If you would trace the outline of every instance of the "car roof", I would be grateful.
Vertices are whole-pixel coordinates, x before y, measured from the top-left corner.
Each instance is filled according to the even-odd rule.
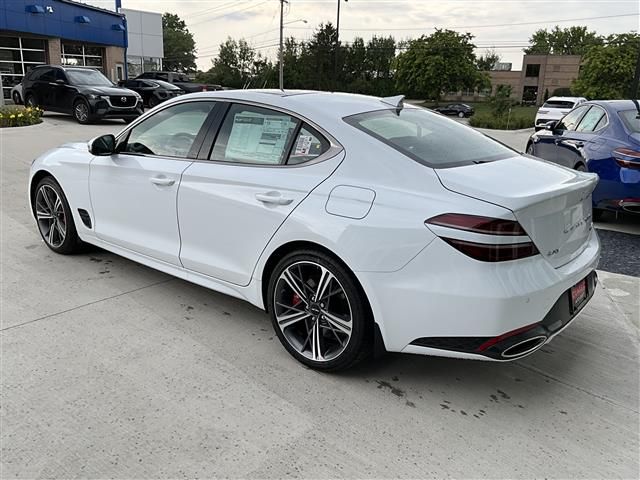
[[[553,96],[549,98],[545,101],[571,101],[575,102],[579,100],[586,100],[585,97],[579,97],[559,96]]]
[[[382,98],[356,94],[302,90],[252,89],[237,89],[194,93],[179,97],[174,101],[183,100],[190,97],[197,98],[225,99],[257,103],[289,110],[311,120],[325,124],[335,119],[369,111],[389,109],[389,105],[381,102]]]

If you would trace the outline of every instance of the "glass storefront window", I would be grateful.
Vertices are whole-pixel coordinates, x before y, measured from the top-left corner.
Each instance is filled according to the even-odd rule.
[[[13,86],[19,84],[25,74],[36,65],[46,63],[45,40],[39,39],[16,37],[0,36],[0,72],[2,75],[2,82],[3,86],[2,93],[5,98],[10,98],[10,91]]]
[[[87,67],[96,68],[102,71],[103,65],[103,54],[104,50],[102,47],[90,46],[79,44],[62,43],[62,54],[61,63],[66,66]]]

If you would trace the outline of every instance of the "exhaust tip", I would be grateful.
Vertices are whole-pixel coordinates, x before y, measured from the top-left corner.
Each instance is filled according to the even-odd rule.
[[[639,214],[640,212],[640,203],[622,203],[621,206],[623,211],[631,213]]]
[[[532,337],[517,343],[504,350],[501,354],[502,357],[506,359],[512,359],[524,356],[533,352],[544,345],[547,341],[547,337],[543,335]]]

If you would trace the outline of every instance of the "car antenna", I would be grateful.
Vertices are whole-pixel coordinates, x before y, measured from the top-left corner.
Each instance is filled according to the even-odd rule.
[[[399,114],[400,112],[404,107],[404,100],[405,96],[403,95],[396,95],[398,96],[386,97],[380,99],[381,102],[394,107],[396,109],[396,113]]]

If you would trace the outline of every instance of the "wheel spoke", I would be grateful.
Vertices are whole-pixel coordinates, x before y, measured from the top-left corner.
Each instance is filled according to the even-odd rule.
[[[41,211],[36,210],[36,216],[38,220],[49,220],[53,219],[53,215],[47,212]]]
[[[277,316],[278,323],[282,329],[284,329],[294,324],[311,316],[308,312],[304,311],[303,312],[299,312],[287,315]]]
[[[312,359],[318,361],[324,360],[321,347],[321,337],[322,337],[320,329],[320,321],[316,320],[312,328],[311,334],[312,352]]]
[[[326,311],[322,312],[326,321],[331,325],[339,330],[346,335],[350,335],[351,331],[351,327],[348,322]]]
[[[53,213],[58,213],[61,209],[62,203],[60,197],[56,195],[56,200],[55,200]]]
[[[52,213],[54,213],[54,210],[53,205],[51,201],[47,192],[47,188],[44,186],[41,188],[42,196],[47,206],[48,210]]]
[[[65,237],[66,229],[63,229],[59,221],[56,221],[54,225],[58,233],[58,237],[61,242],[63,242]]]
[[[287,313],[289,311],[303,312],[306,310],[302,310],[293,306],[287,305],[280,302],[276,302],[276,305],[282,308],[286,309]]]
[[[321,266],[321,275],[316,289],[315,296],[316,301],[321,301],[327,288],[330,284],[334,277],[329,270]]]
[[[50,245],[54,245],[54,241],[53,240],[55,231],[56,231],[55,227],[56,221],[55,223],[55,219],[50,225],[47,238]]]
[[[282,277],[289,286],[294,292],[304,303],[308,305],[307,297],[304,293],[304,288],[301,288],[299,284],[297,279],[291,273],[288,269],[283,272],[283,277]]]

